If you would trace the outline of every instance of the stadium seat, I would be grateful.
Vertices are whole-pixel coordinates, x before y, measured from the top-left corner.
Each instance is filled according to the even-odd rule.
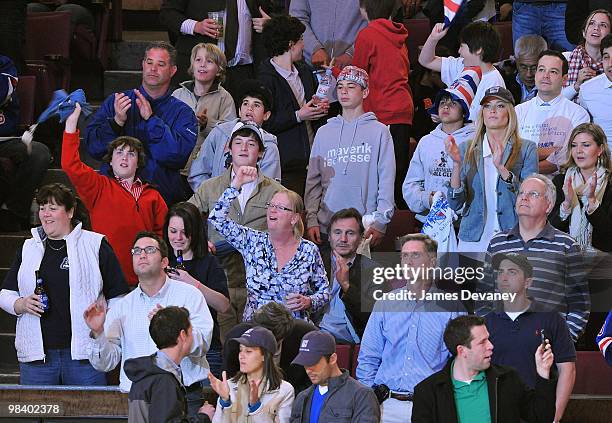
[[[608,365],[600,351],[577,351],[576,368],[576,378],[572,394],[605,395],[612,395],[612,367]]]
[[[391,221],[387,226],[387,229],[382,241],[374,250],[378,252],[389,252],[396,251],[396,240],[402,236],[416,231],[415,222],[416,224],[415,214],[408,210],[400,210],[396,209],[393,217]]]
[[[512,21],[503,21],[499,22],[495,22],[494,25],[498,31],[501,37],[501,47],[499,60],[503,60],[507,59],[513,54],[513,50],[512,25]]]
[[[356,378],[356,371],[358,363],[358,357],[360,348],[360,344],[356,344],[353,349],[352,358],[351,369],[352,367],[351,373],[352,377]]]
[[[351,355],[352,345],[338,344],[336,346],[337,362],[339,367],[351,371]]]

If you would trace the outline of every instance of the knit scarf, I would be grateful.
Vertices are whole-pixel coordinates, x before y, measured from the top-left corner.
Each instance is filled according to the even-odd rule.
[[[571,207],[569,233],[579,244],[582,248],[591,248],[592,244],[592,236],[593,228],[587,218],[586,210],[588,206],[587,191],[588,193],[588,180],[585,181],[578,167],[571,167],[566,172],[564,184],[567,183],[569,177],[572,178],[573,197],[571,199]],[[595,196],[597,201],[601,203],[608,181],[608,176],[607,171],[603,168],[598,166],[596,170],[597,180],[597,184],[595,188]]]

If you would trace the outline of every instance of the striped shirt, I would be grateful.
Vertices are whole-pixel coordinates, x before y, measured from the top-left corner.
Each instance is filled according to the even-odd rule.
[[[526,255],[533,267],[533,280],[527,294],[535,300],[543,310],[556,310],[564,314],[571,335],[574,341],[583,333],[590,313],[590,297],[583,257],[578,243],[570,236],[547,223],[540,233],[534,238],[525,242],[520,235],[518,224],[512,230],[495,235],[490,242],[485,259],[485,276],[480,290],[492,292],[495,280],[492,267],[492,257],[499,253],[517,252]],[[478,314],[484,315],[491,310],[491,305],[477,305]]]
[[[137,202],[142,193],[144,189],[144,185],[140,178],[135,178],[131,185],[128,180],[117,177],[114,177],[120,185],[129,192],[130,192]]]

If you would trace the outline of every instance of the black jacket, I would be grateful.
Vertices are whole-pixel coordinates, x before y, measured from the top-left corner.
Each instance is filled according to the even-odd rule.
[[[606,252],[612,251],[612,180],[609,180],[604,193],[601,203],[595,211],[591,214],[587,214],[587,219],[593,227],[592,240],[592,246],[597,249]],[[558,174],[553,178],[553,182],[556,188],[556,202],[554,207],[549,216],[550,223],[556,228],[565,232],[569,232],[570,217],[563,221],[560,219],[559,214],[560,206],[565,199],[563,189],[565,174]]]
[[[359,423],[378,423],[380,419],[380,407],[372,389],[351,378],[347,370],[343,370],[342,375],[328,379],[328,385],[329,389],[324,401],[318,421],[320,423],[354,422]],[[312,384],[309,388],[299,393],[293,402],[290,423],[309,423],[313,392],[316,386]]]
[[[303,367],[298,365],[292,365],[291,363],[298,353],[302,337],[307,333],[318,329],[312,324],[303,320],[295,319],[293,328],[289,334],[282,342],[282,346],[280,358],[280,366],[285,376],[284,379],[292,385],[297,393],[311,385],[310,380]],[[222,369],[226,371],[228,379],[234,376],[239,369],[238,355],[239,351],[239,344],[235,342],[229,342],[231,339],[240,337],[246,330],[256,326],[253,322],[244,322],[233,327],[226,335],[223,350],[223,365]]]
[[[505,366],[491,365],[485,372],[487,381],[492,423],[518,423],[523,419],[532,423],[549,423],[554,420],[555,412],[555,399],[556,381],[552,379],[546,380],[538,377],[535,390],[527,388],[521,380],[519,375],[514,369]],[[418,384],[415,388],[412,415],[412,423],[453,423],[458,422],[450,371],[453,358],[450,358],[444,368],[430,376]]]
[[[209,416],[199,413],[197,417],[187,417],[186,410],[185,389],[173,374],[162,369],[155,364],[156,353],[154,355],[125,360],[124,370],[128,378],[133,382],[128,396],[129,404],[129,414],[128,419],[130,423],[210,423]]]
[[[358,336],[362,338],[368,320],[375,302],[373,291],[376,289],[382,289],[383,286],[372,284],[374,268],[378,266],[377,263],[365,256],[358,254],[349,270],[349,288],[345,294],[341,289],[340,297],[344,304],[347,317],[350,321]],[[330,283],[335,279],[332,273],[331,258],[331,248],[321,248],[321,256],[324,263],[328,279]],[[315,323],[319,322],[329,307],[327,305],[315,318]]]
[[[268,59],[260,63],[258,78],[271,92],[273,96],[273,108],[271,116],[262,126],[265,130],[277,136],[281,165],[281,173],[288,171],[306,171],[310,153],[310,145],[307,128],[305,122],[298,122],[295,113],[300,107],[288,83],[275,69]],[[309,101],[315,93],[318,84],[310,66],[302,62],[294,63],[304,87],[305,100]],[[318,129],[313,126],[313,130]]]

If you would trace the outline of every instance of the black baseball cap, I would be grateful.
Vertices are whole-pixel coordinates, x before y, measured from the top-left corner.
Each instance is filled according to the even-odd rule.
[[[334,338],[331,334],[321,331],[313,331],[306,334],[302,339],[298,354],[292,362],[292,364],[296,364],[308,367],[317,364],[321,358],[321,357],[333,354],[336,350],[336,343]]]
[[[526,278],[531,278],[533,274],[533,267],[526,256],[519,253],[499,253],[493,256],[492,263],[493,269],[498,270],[500,263],[504,260],[508,260],[519,266],[523,271]]]
[[[276,339],[271,331],[261,326],[257,326],[246,330],[240,337],[230,339],[230,341],[235,341],[242,345],[249,347],[259,347],[273,354],[276,354],[277,346]]]

